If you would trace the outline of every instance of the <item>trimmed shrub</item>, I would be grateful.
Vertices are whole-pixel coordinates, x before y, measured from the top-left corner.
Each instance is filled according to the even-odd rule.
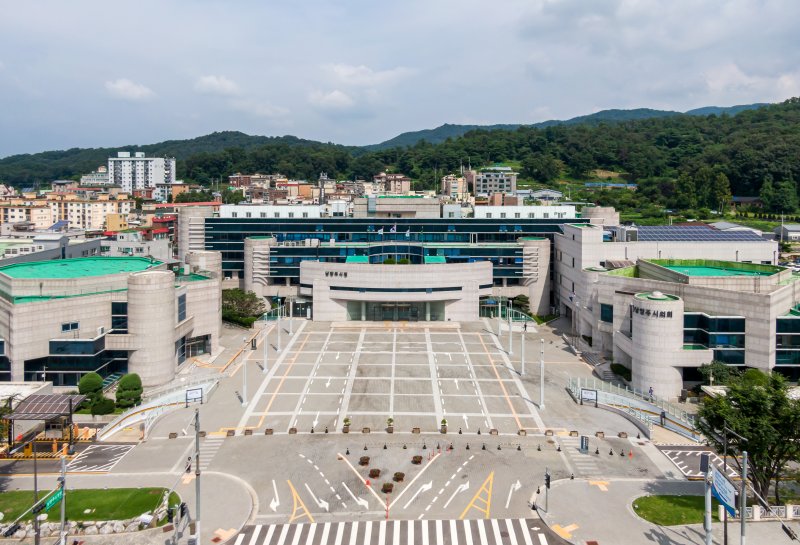
[[[82,376],[78,384],[78,390],[80,394],[89,396],[97,393],[102,390],[103,379],[100,375],[94,372],[90,372]]]
[[[129,408],[140,404],[143,391],[141,380],[136,373],[124,375],[118,383],[116,394],[116,403],[119,408]]]
[[[98,397],[94,402],[91,407],[91,415],[101,415],[112,414],[115,409],[115,405],[114,401],[108,398],[102,397]]]

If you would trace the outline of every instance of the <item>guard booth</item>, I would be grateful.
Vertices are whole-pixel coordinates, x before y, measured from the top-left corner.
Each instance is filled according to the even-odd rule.
[[[24,421],[41,421],[46,429],[60,428],[63,440],[67,442],[69,454],[73,453],[74,438],[72,414],[87,396],[70,394],[35,394],[27,397],[20,402],[6,418],[8,422],[8,453],[13,450],[15,443],[24,442],[24,437],[16,438],[14,432],[14,423]],[[34,436],[38,434],[38,429],[34,427]]]

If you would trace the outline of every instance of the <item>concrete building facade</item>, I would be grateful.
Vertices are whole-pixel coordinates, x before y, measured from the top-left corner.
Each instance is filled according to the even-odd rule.
[[[175,158],[164,157],[160,158],[146,157],[143,152],[135,152],[132,157],[131,152],[118,152],[117,157],[110,157],[108,161],[108,177],[109,183],[121,186],[124,192],[131,193],[136,190],[156,189],[157,184],[174,184],[176,180],[176,167]]]

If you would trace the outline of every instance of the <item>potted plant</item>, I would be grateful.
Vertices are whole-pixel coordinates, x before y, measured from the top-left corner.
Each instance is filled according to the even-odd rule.
[[[394,429],[394,421],[393,417],[388,417],[386,422],[387,424],[387,433],[393,433]]]
[[[343,433],[349,433],[350,428],[351,424],[351,420],[349,417],[345,417],[343,421]]]
[[[383,483],[381,491],[386,494],[391,494],[393,490],[393,483],[388,482],[384,482],[386,483]]]
[[[440,430],[442,434],[446,434],[447,432],[447,421],[444,417],[441,421],[441,428]]]

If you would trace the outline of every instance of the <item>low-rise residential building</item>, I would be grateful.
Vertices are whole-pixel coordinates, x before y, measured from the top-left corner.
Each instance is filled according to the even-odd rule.
[[[438,199],[418,196],[384,195],[371,195],[367,197],[354,199],[353,212],[353,218],[365,218],[369,217],[382,218],[441,218],[441,206]]]
[[[467,171],[467,181],[473,188],[474,195],[490,195],[494,193],[515,193],[517,189],[517,173],[513,171],[510,167],[501,166],[485,167],[479,171]]]
[[[389,194],[405,195],[411,191],[411,179],[403,174],[397,173],[388,173],[382,172],[373,177],[373,183],[378,187],[377,191]]]
[[[0,224],[31,223],[35,229],[46,229],[52,226],[55,222],[55,217],[51,208],[46,203],[30,201],[18,201],[14,204],[10,204],[0,203]]]
[[[800,224],[785,224],[775,228],[773,231],[780,242],[796,242],[800,241]]]
[[[101,165],[94,171],[88,174],[82,175],[80,181],[80,185],[93,187],[98,186],[105,186],[112,183],[109,179],[109,174],[106,166]]]
[[[96,199],[85,200],[71,194],[63,195],[49,194],[45,200],[51,209],[53,221],[68,221],[70,228],[83,229],[90,231],[106,229],[106,218],[108,214],[130,215],[136,203],[123,194],[115,196],[107,194],[99,194]]]
[[[124,257],[128,256],[143,257],[151,257],[160,261],[167,262],[174,262],[173,249],[173,242],[169,236],[169,229],[159,227],[154,229],[131,230],[114,233],[107,233],[100,246],[100,255],[108,257]]]

